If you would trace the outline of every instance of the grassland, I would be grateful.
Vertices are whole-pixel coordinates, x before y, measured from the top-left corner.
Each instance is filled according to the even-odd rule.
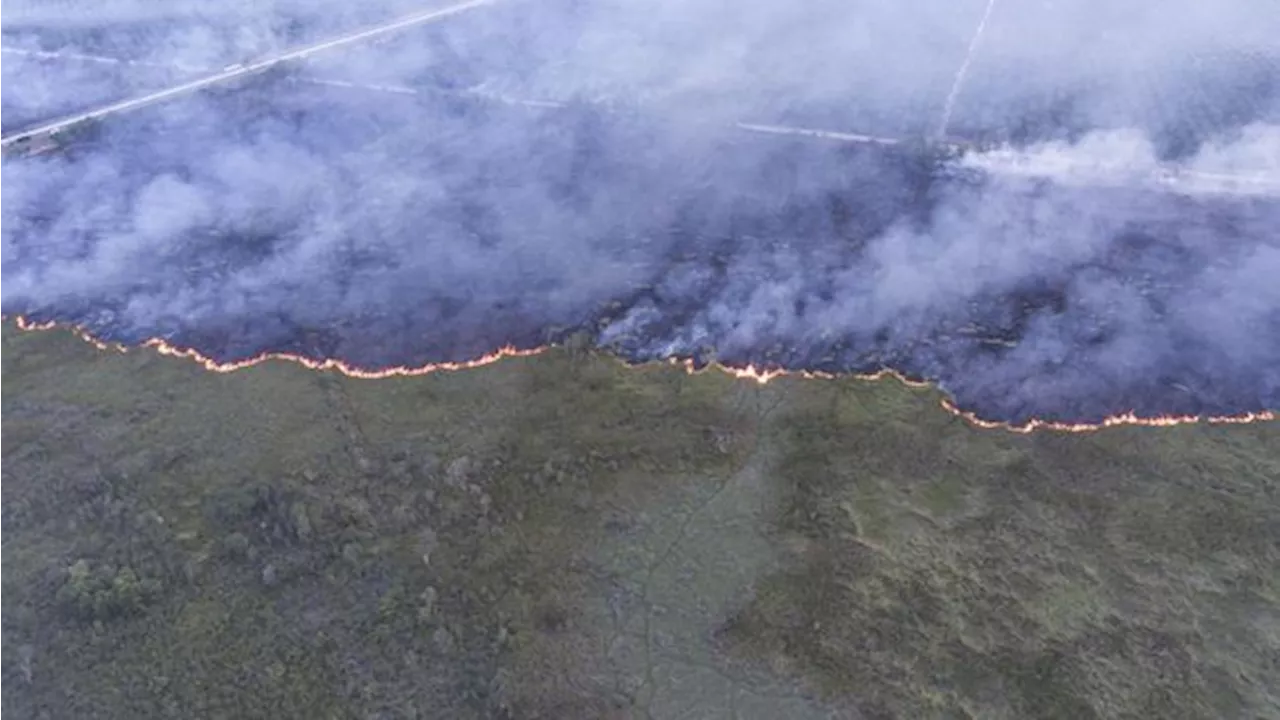
[[[775,717],[1026,718],[1280,717],[1280,423],[1224,427],[1124,428],[1083,435],[981,431],[940,410],[937,393],[896,383],[781,379],[764,386],[665,367],[630,368],[585,351],[558,351],[469,371],[368,382],[275,362],[224,375],[148,351],[100,352],[62,331],[25,333],[6,325],[3,335],[3,670],[5,705],[18,718],[420,718]]]

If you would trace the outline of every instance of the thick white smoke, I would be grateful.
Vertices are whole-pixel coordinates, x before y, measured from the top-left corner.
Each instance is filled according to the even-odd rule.
[[[1280,160],[1280,16],[1249,2],[1136,6],[996,2],[947,122],[957,139],[1006,145],[942,163],[936,149],[909,140],[934,134],[987,1],[725,2],[718,0],[512,0],[259,78],[112,119],[64,152],[5,160],[3,168],[3,309],[73,320],[123,340],[162,335],[228,357],[284,348],[378,365],[473,355],[509,341],[541,342],[550,328],[584,326],[636,358],[716,348],[723,358],[864,368],[883,362],[941,379],[962,401],[996,416],[1086,415],[1138,407],[1152,412],[1249,409],[1278,403],[1277,164]],[[3,123],[6,131],[191,78],[193,69],[242,62],[423,9],[412,4],[111,2],[90,4],[7,3],[4,10]],[[812,127],[904,139],[894,147],[745,133],[738,122]],[[131,60],[133,64],[75,60],[74,55]]]

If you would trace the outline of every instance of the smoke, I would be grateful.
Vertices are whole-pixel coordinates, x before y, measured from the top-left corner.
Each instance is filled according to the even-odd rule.
[[[996,3],[950,112],[951,133],[963,139],[1009,145],[956,158],[922,142],[870,145],[745,132],[734,123],[791,124],[909,139],[934,133],[987,1],[731,3],[714,0],[511,0],[245,81],[108,120],[63,151],[3,161],[3,311],[82,323],[103,337],[131,342],[158,335],[229,361],[277,349],[378,367],[472,357],[507,343],[534,345],[581,328],[632,360],[678,355],[841,371],[891,367],[940,381],[963,405],[995,419],[1093,419],[1110,413],[1231,413],[1280,405],[1280,46],[1280,17],[1248,4]],[[250,60],[422,10],[412,4],[109,2],[6,3],[3,36],[3,56],[4,128],[14,128],[195,77],[194,71]],[[75,60],[74,55],[132,60],[132,64]]]

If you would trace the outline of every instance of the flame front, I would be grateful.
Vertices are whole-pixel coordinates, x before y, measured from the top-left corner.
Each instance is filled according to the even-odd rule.
[[[506,346],[475,359],[465,361],[433,363],[418,367],[399,366],[375,370],[369,370],[350,365],[339,359],[315,360],[291,353],[267,352],[248,359],[232,362],[219,362],[194,349],[175,346],[157,337],[142,342],[141,347],[154,349],[162,355],[191,360],[210,372],[228,373],[248,368],[270,360],[293,362],[315,371],[335,371],[351,377],[366,379],[380,379],[424,375],[432,372],[464,370],[488,365],[504,358],[533,356],[548,350],[550,346],[527,349],[519,349],[512,346]],[[131,349],[123,344],[103,342],[81,327],[66,326],[73,334],[101,350],[113,350],[123,354]],[[60,327],[55,321],[35,323],[17,315],[16,322],[18,328],[29,331],[42,331]]]
[[[432,363],[417,367],[399,366],[375,370],[363,369],[333,358],[319,361],[291,353],[269,352],[245,360],[223,363],[207,356],[194,349],[175,346],[158,337],[142,342],[141,347],[152,348],[162,355],[189,359],[210,372],[227,373],[248,368],[270,360],[293,362],[315,371],[334,371],[350,377],[365,379],[418,376],[440,371],[456,371],[482,367],[506,358],[531,357],[550,350],[551,346],[520,349],[509,345],[471,360],[451,362]],[[1107,417],[1096,423],[1071,423],[1034,419],[1022,424],[986,420],[959,408],[949,398],[943,398],[940,405],[948,412],[979,428],[998,429],[1025,434],[1039,430],[1078,433],[1128,425],[1164,427],[1198,423],[1219,424],[1242,424],[1277,420],[1277,413],[1270,410],[1223,416],[1171,416],[1141,417],[1132,412]],[[843,376],[828,372],[757,367],[753,365],[737,367],[712,362],[701,370],[713,368],[738,379],[748,380],[764,385],[775,379],[788,376],[809,379],[836,379]],[[100,350],[128,352],[130,348],[122,344],[104,342],[80,326],[65,326],[70,332]],[[890,368],[873,373],[851,375],[860,380],[878,380],[891,376],[907,386],[916,388],[927,387],[929,383],[910,379]],[[33,322],[21,316],[15,316],[16,327],[26,331],[44,331],[60,327],[56,321]],[[668,361],[691,374],[701,372],[693,360],[673,358]]]

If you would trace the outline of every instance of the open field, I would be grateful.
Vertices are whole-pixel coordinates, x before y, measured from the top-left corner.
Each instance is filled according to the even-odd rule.
[[[981,431],[940,410],[936,392],[883,382],[781,379],[763,385],[665,367],[629,368],[592,352],[560,350],[468,371],[368,382],[276,362],[224,375],[148,351],[100,352],[63,331],[21,333],[6,323],[3,332],[3,680],[14,717],[591,718],[603,717],[1162,718],[1280,717],[1280,424],[1118,429],[1078,435]]]

